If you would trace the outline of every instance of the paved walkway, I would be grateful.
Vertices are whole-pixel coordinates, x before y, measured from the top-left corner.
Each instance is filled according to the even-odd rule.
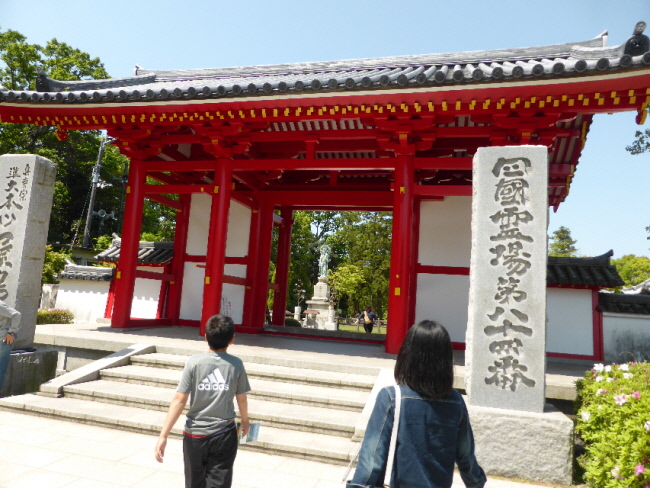
[[[0,488],[32,488],[43,486],[50,488],[113,488],[122,487],[145,488],[183,487],[183,471],[180,439],[169,439],[165,463],[159,464],[153,458],[156,436],[134,433],[4,411],[0,411]],[[206,344],[194,328],[170,327],[118,331],[103,324],[72,324],[68,325],[38,325],[35,343],[102,350],[111,353],[135,343],[155,344],[159,352],[191,354],[205,350]],[[231,352],[243,356],[263,355],[280,365],[287,358],[314,364],[325,362],[337,365],[347,371],[363,368],[393,368],[395,356],[384,354],[382,345],[373,345],[307,340],[285,337],[238,335]],[[239,488],[335,488],[340,486],[345,467],[242,450],[237,456],[234,487]],[[570,384],[587,369],[582,365],[564,365],[549,363],[548,379]],[[520,483],[490,477],[487,488],[530,488],[549,485]],[[463,355],[456,354],[456,375],[464,374]],[[464,486],[457,474],[453,487]]]
[[[179,488],[184,486],[181,440],[169,439],[164,464],[155,462],[153,455],[156,437],[152,436],[8,412],[0,410],[0,488],[125,488]],[[241,450],[238,454],[235,466],[234,488],[338,488],[346,467]],[[537,485],[490,478],[487,488],[532,488],[550,485]],[[460,488],[464,485],[457,474],[453,487]]]

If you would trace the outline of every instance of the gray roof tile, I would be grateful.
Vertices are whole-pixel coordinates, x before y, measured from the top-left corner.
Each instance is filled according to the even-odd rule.
[[[136,76],[128,78],[69,82],[55,81],[40,74],[38,82],[38,91],[16,91],[0,90],[0,101],[42,103],[152,102],[171,99],[204,99],[224,97],[245,97],[308,91],[362,90],[467,83],[492,83],[510,79],[552,78],[596,74],[606,70],[633,69],[650,66],[650,50],[632,56],[625,51],[637,53],[625,44],[612,47],[605,46],[605,33],[598,37],[582,42],[525,48],[440,54],[416,55],[321,62],[315,62],[194,70],[156,71],[136,68]],[[648,39],[640,34],[634,38]],[[649,43],[636,43],[645,46]]]

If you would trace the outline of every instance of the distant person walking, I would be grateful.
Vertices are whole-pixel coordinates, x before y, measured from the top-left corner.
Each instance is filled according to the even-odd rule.
[[[483,470],[477,462],[474,452],[474,440],[467,409],[462,397],[453,387],[453,354],[450,338],[445,328],[436,322],[426,320],[421,322],[410,329],[397,357],[394,374],[397,386],[383,388],[378,395],[366,431],[359,456],[358,466],[352,480],[346,483],[349,488],[367,488],[384,486],[396,406],[395,399],[398,388],[401,396],[399,421],[390,484],[390,488],[450,488],[453,482],[454,465],[457,465],[464,484],[469,488],[482,488],[487,481]]]
[[[367,306],[365,311],[360,314],[358,318],[359,323],[362,323],[364,327],[366,333],[372,333],[374,324],[379,319],[373,310],[371,306]]]
[[[227,349],[234,341],[234,323],[230,317],[216,314],[206,322],[206,340],[211,351],[190,357],[187,362],[175,395],[171,402],[155,451],[156,460],[162,463],[169,434],[190,397],[190,405],[183,433],[183,445],[185,480],[185,488],[230,488],[232,484],[233,467],[238,447],[238,435],[246,435],[250,427],[248,416],[247,392],[251,390],[243,364],[240,359],[227,353]],[[237,433],[234,405],[235,398],[238,404],[241,421],[241,433]]]
[[[15,336],[18,331],[21,319],[21,313],[7,305],[4,301],[0,300],[0,337],[2,341],[0,344],[0,389],[2,389],[5,374],[8,368],[11,353],[15,340]]]

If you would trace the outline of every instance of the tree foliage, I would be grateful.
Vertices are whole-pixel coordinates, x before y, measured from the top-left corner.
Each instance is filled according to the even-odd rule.
[[[625,283],[625,287],[631,287],[650,279],[650,258],[643,256],[637,256],[633,254],[623,256],[619,259],[615,259],[611,261],[612,265],[616,266],[617,271]]]
[[[575,245],[577,241],[571,238],[570,230],[562,225],[559,229],[553,232],[549,246],[549,256],[558,257],[577,257],[577,249]]]
[[[69,131],[67,140],[61,142],[56,135],[57,127],[2,123],[0,127],[0,154],[35,154],[51,160],[57,165],[57,179],[55,184],[53,205],[47,242],[66,244],[81,245],[89,200],[93,167],[97,161],[102,134],[98,131]],[[53,79],[66,81],[109,78],[104,66],[100,59],[53,38],[44,46],[29,43],[24,35],[14,30],[0,30],[0,84],[11,90],[35,90],[38,68]],[[98,189],[94,211],[104,210],[116,218],[104,220],[94,217],[91,226],[91,237],[120,231],[117,225],[122,201],[122,177],[128,161],[115,147],[107,146],[104,153],[100,179],[113,186]],[[175,214],[170,209],[154,202],[146,201],[143,216],[143,232],[154,234],[154,240],[169,240],[173,238]]]
[[[307,212],[299,211],[294,214],[294,219],[289,287],[290,307],[297,305],[297,300],[293,291],[294,287],[305,289],[305,294],[308,299],[313,295],[313,286],[318,280],[318,261],[321,245],[327,243],[332,249],[329,265],[329,283],[336,295],[338,307],[351,316],[357,313],[367,305],[372,305],[379,317],[385,317],[387,310],[392,218],[391,213],[357,212]]]
[[[59,282],[54,277],[63,270],[66,263],[66,259],[71,259],[70,253],[64,250],[55,251],[51,245],[47,245],[46,247],[42,277],[42,283],[55,284]]]

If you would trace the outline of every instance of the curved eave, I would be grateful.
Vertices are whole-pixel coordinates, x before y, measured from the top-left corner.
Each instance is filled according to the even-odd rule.
[[[650,51],[640,56],[623,55],[613,58],[585,59],[543,59],[472,64],[417,66],[390,68],[357,69],[325,73],[287,74],[212,79],[172,80],[160,80],[149,75],[140,77],[141,83],[128,86],[93,89],[74,90],[75,85],[69,85],[69,91],[0,91],[0,102],[18,103],[32,105],[66,105],[150,103],[209,101],[221,99],[232,100],[247,100],[251,98],[285,98],[295,96],[311,96],[356,95],[367,91],[383,93],[392,91],[407,92],[436,89],[447,90],[499,86],[510,83],[537,83],[546,84],[571,82],[623,73],[632,73],[650,68]],[[104,86],[97,82],[96,86]]]

